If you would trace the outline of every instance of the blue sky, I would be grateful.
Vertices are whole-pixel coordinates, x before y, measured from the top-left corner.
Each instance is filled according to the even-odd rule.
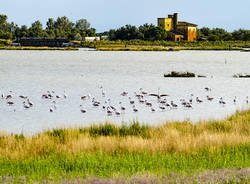
[[[13,21],[19,25],[29,25],[36,20],[40,20],[44,25],[49,17],[56,18],[59,16],[67,16],[72,22],[82,18],[86,18],[90,22],[92,27],[96,28],[98,32],[120,27],[127,24],[139,26],[145,23],[150,23],[157,24],[157,17],[164,17],[175,12],[179,12],[179,20],[198,24],[199,28],[206,26],[212,28],[219,27],[231,31],[241,28],[246,29],[250,29],[250,13],[249,9],[250,5],[250,0],[209,0],[207,1],[197,0],[122,0],[124,1],[117,0],[0,0],[0,14],[4,14],[8,15],[8,21]]]

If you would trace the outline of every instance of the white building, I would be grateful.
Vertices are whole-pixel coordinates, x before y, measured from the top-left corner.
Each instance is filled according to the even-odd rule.
[[[100,41],[100,37],[84,37],[83,40],[86,41],[92,42],[95,41]]]

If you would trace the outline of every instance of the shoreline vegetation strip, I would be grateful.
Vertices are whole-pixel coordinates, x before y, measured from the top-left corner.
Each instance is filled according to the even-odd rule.
[[[67,51],[75,51],[79,50],[79,48],[69,47],[15,47],[3,46],[5,47],[0,47],[0,50],[52,50]]]
[[[31,181],[40,181],[46,179],[53,181],[57,180],[64,176],[68,178],[86,178],[86,176],[93,176],[103,178],[110,178],[117,176],[131,177],[135,174],[147,174],[159,177],[168,176],[171,172],[189,174],[206,170],[216,170],[226,168],[236,168],[241,169],[250,167],[250,110],[242,112],[238,112],[224,120],[216,121],[203,121],[193,124],[190,122],[170,122],[163,125],[154,127],[145,125],[141,125],[137,122],[127,125],[118,126],[107,123],[100,125],[93,125],[89,127],[61,129],[54,129],[31,136],[25,135],[6,134],[2,133],[0,136],[0,176],[11,176],[18,178],[23,176],[27,177]]]

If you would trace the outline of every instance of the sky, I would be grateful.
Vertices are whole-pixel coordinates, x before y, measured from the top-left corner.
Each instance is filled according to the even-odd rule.
[[[167,17],[168,14],[179,13],[179,21],[184,21],[197,24],[199,28],[203,27],[216,28],[216,27],[223,28],[230,32],[241,28],[244,29],[250,29],[250,13],[249,9],[250,5],[250,0],[209,0],[207,1],[197,0],[120,0],[0,0],[0,14],[4,14],[8,16],[8,22],[14,22],[19,25],[25,25],[30,26],[34,21],[39,20],[43,23],[44,28],[49,17],[55,19],[59,16],[67,16],[70,20],[74,22],[82,18],[86,19],[91,23],[91,27],[96,28],[97,32],[107,31],[111,29],[116,29],[127,24],[139,26],[145,23],[151,23],[157,25],[157,17]]]

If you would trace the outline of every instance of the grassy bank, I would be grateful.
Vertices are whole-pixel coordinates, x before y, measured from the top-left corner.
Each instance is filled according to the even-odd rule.
[[[68,50],[78,50],[78,48],[68,47],[16,47],[2,46],[1,48],[0,46],[0,50],[59,50],[63,51]]]
[[[233,50],[231,51],[240,50],[241,52],[242,48],[236,47],[230,47],[232,48],[226,47],[221,47],[217,46],[213,47],[168,47],[150,46],[104,46],[96,47],[96,49],[99,51],[173,51],[190,50],[214,50],[218,51],[220,50],[222,51]]]
[[[170,51],[191,50],[242,50],[243,47],[250,47],[250,42],[240,41],[204,41],[190,42],[184,41],[180,42],[162,41],[150,41],[136,40],[133,40],[129,41],[111,41],[89,42],[82,42],[74,43],[79,46],[84,47],[96,48],[97,50],[104,51]]]
[[[208,170],[216,170],[226,168],[250,168],[250,111],[245,111],[234,115],[222,121],[201,122],[194,124],[187,122],[170,122],[158,127],[152,127],[140,125],[136,122],[130,125],[116,126],[110,124],[98,125],[94,125],[90,127],[70,129],[56,129],[32,136],[16,135],[6,135],[2,134],[0,137],[0,175],[5,176],[11,176],[12,179],[19,179],[24,176],[26,181],[41,181],[45,180],[58,181],[64,176],[66,181],[76,178],[86,179],[87,176],[93,177],[110,178],[119,177],[117,178],[131,177],[135,175],[139,177],[147,176],[147,178],[155,177],[160,178],[169,176],[173,172],[185,177]],[[249,181],[246,177],[244,180]]]

